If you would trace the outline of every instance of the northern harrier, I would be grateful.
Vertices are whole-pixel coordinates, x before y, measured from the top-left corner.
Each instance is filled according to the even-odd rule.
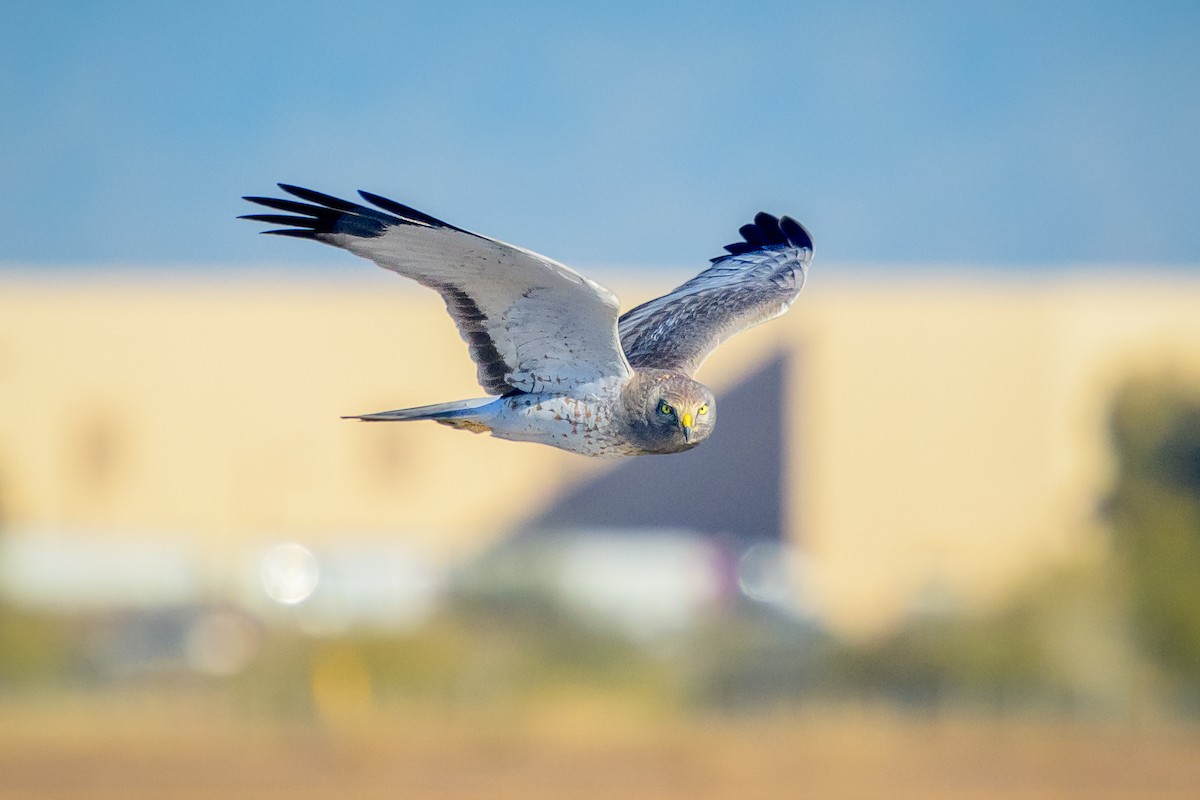
[[[358,192],[373,208],[284,183],[279,188],[304,201],[248,196],[245,200],[287,213],[247,215],[243,218],[284,226],[265,233],[307,238],[342,248],[439,292],[478,368],[478,381],[491,397],[348,417],[368,421],[429,420],[505,439],[543,443],[583,455],[609,457],[675,453],[695,447],[711,434],[717,417],[713,393],[691,377],[714,348],[737,333],[784,313],[799,294],[813,255],[812,237],[795,219],[760,213],[739,231],[744,240],[730,245],[709,267],[671,292],[618,316],[619,302],[612,292],[567,267],[539,254],[458,228],[402,204],[365,192]]]

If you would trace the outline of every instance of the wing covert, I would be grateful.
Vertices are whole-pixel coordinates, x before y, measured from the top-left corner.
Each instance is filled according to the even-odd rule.
[[[726,246],[727,254],[714,258],[710,267],[671,292],[632,309],[620,318],[619,329],[622,344],[631,366],[679,370],[692,376],[714,348],[738,333],[785,313],[801,291],[815,249],[807,229],[788,216],[778,218],[761,211],[751,224],[740,227],[743,240]]]

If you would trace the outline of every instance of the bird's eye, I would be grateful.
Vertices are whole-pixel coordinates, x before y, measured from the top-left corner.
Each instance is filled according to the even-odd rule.
[[[697,415],[704,415],[708,413],[708,408],[707,404],[702,404],[697,410]]]
[[[664,401],[660,401],[660,404],[658,409],[659,413],[665,415],[669,415],[673,413],[673,408],[668,404]]]

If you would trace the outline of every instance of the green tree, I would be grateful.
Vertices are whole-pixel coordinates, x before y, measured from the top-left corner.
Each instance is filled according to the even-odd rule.
[[[1174,382],[1133,382],[1117,395],[1112,416],[1112,435],[1119,469],[1109,506],[1116,553],[1129,580],[1130,598],[1140,644],[1165,670],[1193,692],[1200,690],[1200,394]]]

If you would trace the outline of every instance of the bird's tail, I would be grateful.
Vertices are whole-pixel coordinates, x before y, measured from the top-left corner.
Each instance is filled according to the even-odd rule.
[[[432,420],[440,423],[482,432],[490,429],[478,416],[478,412],[497,399],[490,397],[448,402],[412,408],[347,416],[342,419],[356,419],[364,421],[407,421]]]

